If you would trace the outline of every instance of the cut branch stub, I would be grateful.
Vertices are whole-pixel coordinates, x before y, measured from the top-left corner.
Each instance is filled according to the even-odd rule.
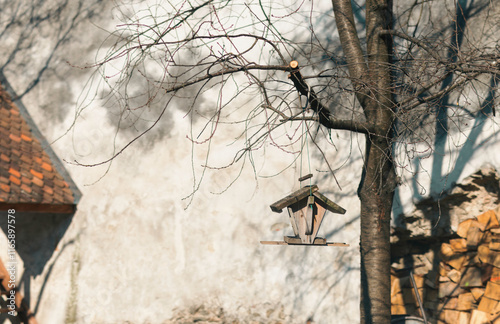
[[[365,122],[360,122],[352,119],[350,120],[339,120],[333,116],[329,109],[322,105],[314,90],[306,83],[302,76],[299,67],[299,63],[294,60],[289,63],[290,74],[287,76],[293,83],[299,94],[308,98],[309,106],[312,110],[318,114],[318,120],[320,124],[330,129],[343,129],[366,134],[373,133],[374,131],[373,126]]]
[[[309,106],[314,112],[318,113],[319,118],[319,122],[323,125],[328,126],[330,122],[330,118],[331,114],[329,110],[321,104],[318,97],[314,90],[310,88],[303,78],[299,69],[298,68],[298,61],[293,61],[289,64],[292,69],[291,73],[289,77],[300,94],[308,98],[309,102]]]
[[[288,77],[293,81],[294,85],[300,94],[307,97],[310,97],[311,101],[316,101],[315,107],[311,107],[314,109],[318,109],[318,106],[317,108],[319,102],[317,102],[316,94],[312,90],[310,94],[309,91],[308,86],[304,81],[299,69],[298,68],[298,62],[296,61],[292,61],[289,66],[292,70],[290,75]]]

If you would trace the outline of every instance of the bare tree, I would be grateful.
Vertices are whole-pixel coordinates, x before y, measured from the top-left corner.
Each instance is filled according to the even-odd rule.
[[[491,113],[480,107],[475,110],[449,102],[470,98],[472,91],[478,97],[489,91],[490,103],[496,96],[496,79],[500,57],[489,17],[496,12],[489,1],[406,1],[394,8],[391,0],[368,0],[363,4],[348,0],[334,0],[328,9],[313,1],[284,6],[276,1],[243,3],[211,0],[194,2],[181,0],[134,10],[122,6],[123,23],[109,39],[117,41],[105,48],[94,65],[96,78],[110,87],[106,93],[120,109],[117,115],[118,125],[134,126],[135,134],[127,144],[102,163],[108,163],[139,138],[155,128],[169,110],[181,107],[191,118],[206,119],[205,127],[190,138],[193,144],[210,143],[221,125],[241,127],[245,144],[228,165],[251,159],[253,151],[269,143],[289,152],[290,145],[309,133],[317,142],[322,135],[328,139],[330,130],[344,130],[365,135],[362,177],[359,184],[358,194],[361,204],[361,323],[388,323],[390,319],[390,222],[394,193],[399,183],[398,171],[405,168],[404,159],[412,159],[408,152],[416,147],[426,152],[438,151],[445,135],[455,130],[466,131],[468,120]],[[309,129],[298,136],[288,136],[288,142],[277,140],[275,134],[294,122],[305,123]],[[485,17],[472,33],[466,22],[477,16]],[[232,120],[232,116],[242,108],[247,111],[244,119]],[[204,104],[210,96],[216,107]],[[248,104],[233,105],[238,98]],[[297,91],[302,106],[297,108]],[[312,127],[314,123],[319,124],[316,133]]]

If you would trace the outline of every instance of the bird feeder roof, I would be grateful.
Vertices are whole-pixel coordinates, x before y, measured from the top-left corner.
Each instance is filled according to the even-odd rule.
[[[283,208],[286,208],[291,205],[301,201],[308,198],[308,196],[312,195],[316,197],[316,199],[320,200],[325,209],[331,212],[341,214],[345,214],[346,210],[341,207],[320,193],[317,185],[313,185],[311,186],[306,186],[298,190],[274,203],[270,207],[273,212],[281,213]]]

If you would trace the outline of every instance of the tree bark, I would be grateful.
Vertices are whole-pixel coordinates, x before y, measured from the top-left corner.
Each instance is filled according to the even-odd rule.
[[[361,294],[360,305],[361,323],[389,323],[391,307],[390,290],[390,220],[395,184],[394,168],[392,163],[391,148],[386,139],[378,138],[368,138],[366,152],[364,176],[360,184],[359,195],[361,206],[361,225],[360,246],[361,268]]]
[[[381,36],[380,31],[392,29],[392,2],[388,0],[366,0],[366,28],[367,36],[366,59],[363,55],[360,42],[356,30],[350,0],[332,0],[335,17],[341,42],[355,89],[360,91],[357,96],[368,122],[372,124],[374,133],[366,135],[366,144],[363,174],[358,191],[361,204],[361,222],[360,245],[361,269],[361,292],[360,305],[361,323],[389,323],[391,314],[390,285],[390,220],[396,180],[392,152],[392,142],[395,104],[393,98],[390,66],[391,62],[392,44],[389,36]]]

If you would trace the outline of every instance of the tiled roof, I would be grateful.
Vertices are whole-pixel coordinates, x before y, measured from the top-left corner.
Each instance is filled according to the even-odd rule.
[[[17,208],[26,211],[59,212],[70,212],[74,211],[81,194],[46,141],[40,133],[29,115],[20,102],[14,103],[11,96],[6,89],[11,88],[2,76],[0,88],[0,209]]]

